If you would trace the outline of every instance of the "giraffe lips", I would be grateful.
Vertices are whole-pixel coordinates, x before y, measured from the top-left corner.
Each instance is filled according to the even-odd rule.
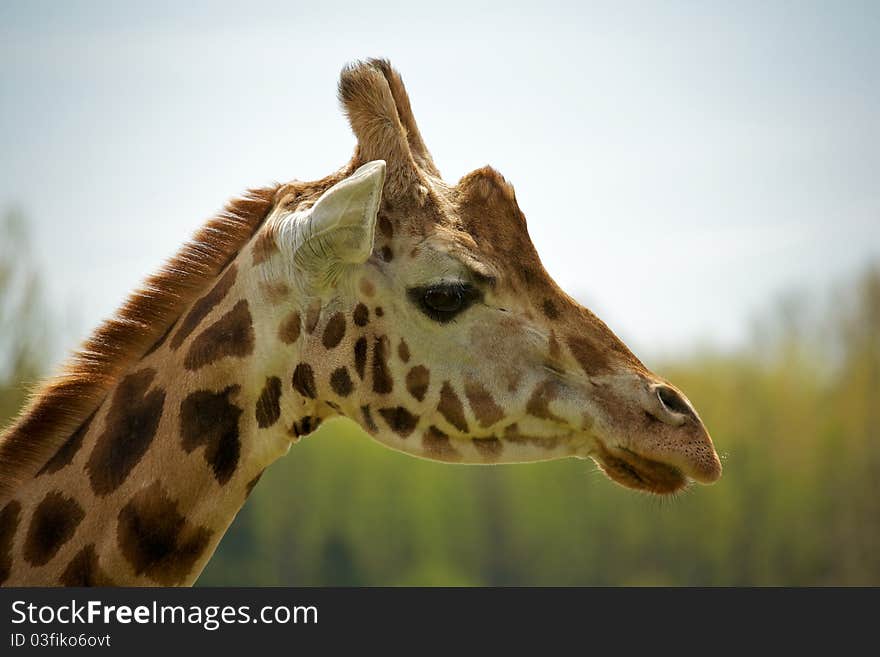
[[[643,457],[628,449],[621,447],[607,448],[600,443],[593,458],[606,475],[615,482],[628,488],[649,492],[660,495],[672,494],[687,487],[688,479],[678,468],[661,462]]]

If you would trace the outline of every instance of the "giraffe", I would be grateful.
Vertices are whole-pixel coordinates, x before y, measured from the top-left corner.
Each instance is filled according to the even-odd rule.
[[[490,166],[473,171],[453,185],[444,182],[419,132],[401,76],[384,60],[366,60],[343,68],[337,92],[358,144],[348,164],[320,181],[279,184],[250,191],[214,218],[87,340],[57,377],[44,384],[0,440],[0,585],[190,585],[195,581],[265,468],[329,418],[350,418],[381,444],[416,456],[451,463],[497,464],[591,457],[612,480],[629,488],[669,495],[693,482],[712,483],[722,468],[708,433],[690,402],[679,390],[646,368],[601,320],[561,290],[543,268],[510,184]]]

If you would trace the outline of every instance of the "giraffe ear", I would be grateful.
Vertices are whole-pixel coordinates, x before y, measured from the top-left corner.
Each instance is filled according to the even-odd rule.
[[[295,263],[299,269],[307,273],[322,275],[332,278],[344,265],[364,263],[372,252],[377,214],[379,209],[386,172],[386,163],[382,159],[365,163],[349,176],[325,191],[310,209],[297,212],[282,225],[280,242],[293,253]]]

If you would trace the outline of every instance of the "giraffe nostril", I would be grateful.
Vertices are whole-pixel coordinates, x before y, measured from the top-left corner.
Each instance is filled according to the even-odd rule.
[[[670,387],[661,385],[656,388],[658,398],[663,406],[669,411],[693,418],[695,417],[694,412],[690,405],[679,392]]]

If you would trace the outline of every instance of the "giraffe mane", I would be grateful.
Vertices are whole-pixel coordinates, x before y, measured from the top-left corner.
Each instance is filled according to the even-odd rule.
[[[440,176],[417,128],[403,81],[387,60],[372,59],[345,67],[340,75],[339,96],[358,141],[353,159],[339,171],[312,183],[298,182],[255,189],[230,202],[219,214],[205,223],[185,245],[121,305],[115,316],[103,323],[68,360],[57,375],[35,389],[23,411],[0,436],[0,502],[5,501],[21,482],[34,474],[97,409],[123,373],[165,338],[180,316],[252,238],[277,202],[293,191],[292,203],[314,198],[369,159],[386,159],[390,168],[383,195],[399,196],[415,188],[422,174]]]
[[[204,224],[189,241],[121,305],[113,317],[103,322],[61,368],[60,372],[36,388],[24,409],[0,437],[0,500],[5,500],[17,487],[47,461],[98,407],[123,373],[165,338],[180,316],[248,242],[262,224],[274,204],[280,186],[276,184],[251,190],[228,203],[223,210]]]

